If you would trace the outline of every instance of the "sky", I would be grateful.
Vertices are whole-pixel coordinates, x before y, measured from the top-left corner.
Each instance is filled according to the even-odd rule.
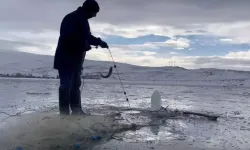
[[[178,66],[191,69],[196,68],[214,68],[227,69],[250,70],[250,2],[249,0],[163,0],[97,0],[100,6],[100,11],[95,18],[89,20],[91,31],[94,36],[100,37],[109,44],[112,53],[115,61],[142,66]],[[38,54],[50,55],[54,56],[58,40],[61,21],[65,15],[77,9],[85,0],[1,0],[0,11],[0,50],[20,51]],[[103,60],[112,61],[107,49],[94,48],[87,53],[86,59],[95,60]]]

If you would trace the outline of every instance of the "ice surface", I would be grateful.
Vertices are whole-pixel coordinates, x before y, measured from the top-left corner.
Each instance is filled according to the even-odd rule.
[[[250,132],[249,123],[250,125],[250,105],[249,101],[250,95],[250,90],[247,88],[239,87],[205,86],[181,86],[153,85],[152,84],[144,85],[131,83],[124,85],[128,96],[131,108],[135,109],[145,109],[150,108],[150,99],[153,91],[158,90],[162,98],[162,105],[170,109],[187,110],[197,112],[209,112],[222,115],[217,122],[213,122],[197,117],[168,119],[160,118],[152,118],[149,116],[141,116],[137,113],[128,111],[121,114],[125,122],[142,124],[166,122],[159,126],[146,127],[135,132],[133,131],[126,132],[119,135],[124,141],[129,142],[135,141],[140,142],[154,142],[161,141],[169,143],[173,140],[184,140],[190,142],[195,146],[199,145],[203,148],[219,149],[223,148],[240,149],[244,150],[249,148]],[[14,114],[25,111],[30,109],[57,106],[58,102],[58,80],[22,79],[12,79],[0,78],[0,107],[2,112],[6,112],[10,114]],[[125,98],[120,84],[109,83],[99,83],[91,80],[86,82],[83,88],[82,95],[82,101],[84,109],[89,112],[95,114],[108,114],[112,112],[118,112],[124,108],[129,108]],[[4,114],[0,114],[0,119],[4,119],[8,116]],[[26,94],[29,93],[51,93],[49,94]]]
[[[84,85],[82,93],[82,104],[87,111],[96,114],[108,114],[112,112],[119,112],[122,108],[130,106],[135,109],[145,109],[150,108],[150,99],[153,91],[157,90],[161,93],[162,105],[171,109],[187,110],[197,112],[209,112],[221,115],[218,122],[212,122],[199,118],[194,117],[169,119],[165,120],[161,118],[156,119],[149,116],[141,116],[134,112],[130,111],[121,114],[125,122],[145,124],[152,122],[165,122],[159,126],[141,128],[141,130],[128,132],[121,134],[122,139],[129,142],[134,141],[140,142],[157,141],[170,142],[173,140],[184,140],[192,143],[197,146],[197,143],[201,148],[222,149],[248,149],[250,137],[250,104],[249,100],[250,96],[250,73],[241,71],[212,69],[196,69],[190,70],[178,67],[142,67],[125,64],[117,64],[122,79],[129,99],[129,104],[125,98],[115,70],[110,79],[94,80],[84,80]],[[0,78],[0,113],[0,121],[9,116],[4,113],[13,114],[29,110],[58,106],[58,80],[26,79]],[[46,75],[57,76],[56,71],[52,69],[53,65],[53,57],[13,52],[0,52],[0,73],[31,73],[34,75]],[[100,72],[107,72],[112,63],[87,60],[84,65],[84,73],[98,74]]]

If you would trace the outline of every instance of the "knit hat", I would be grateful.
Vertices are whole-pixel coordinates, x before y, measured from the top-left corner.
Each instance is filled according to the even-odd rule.
[[[92,12],[99,12],[100,10],[99,4],[94,0],[86,0],[83,4],[82,6],[85,11]]]

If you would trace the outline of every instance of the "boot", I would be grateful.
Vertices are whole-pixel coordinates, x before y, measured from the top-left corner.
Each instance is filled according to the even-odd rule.
[[[60,114],[64,115],[68,115],[70,114],[69,107],[69,89],[63,88],[60,87],[59,90],[59,110]]]
[[[82,111],[81,102],[81,94],[80,90],[75,90],[71,92],[70,99],[70,106],[72,111],[72,115],[79,115],[86,114]]]

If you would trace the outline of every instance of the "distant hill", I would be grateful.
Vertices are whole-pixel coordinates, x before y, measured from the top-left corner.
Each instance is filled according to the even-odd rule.
[[[120,73],[123,80],[132,81],[146,81],[144,82],[153,81],[158,81],[171,82],[176,81],[180,82],[193,81],[225,81],[230,80],[230,82],[242,82],[248,80],[250,77],[250,72],[245,71],[229,70],[216,69],[212,68],[192,69],[187,69],[180,67],[144,67],[132,65],[121,63],[117,63],[117,67]],[[21,52],[5,51],[0,51],[0,74],[12,74],[16,73],[27,74],[31,74],[35,76],[44,76],[57,77],[57,71],[53,69],[53,56],[43,55],[39,55]],[[110,66],[114,65],[112,62],[85,60],[84,67],[84,74],[87,75],[99,76],[99,72],[107,73]],[[118,79],[115,68],[113,70],[113,74],[110,79]]]

